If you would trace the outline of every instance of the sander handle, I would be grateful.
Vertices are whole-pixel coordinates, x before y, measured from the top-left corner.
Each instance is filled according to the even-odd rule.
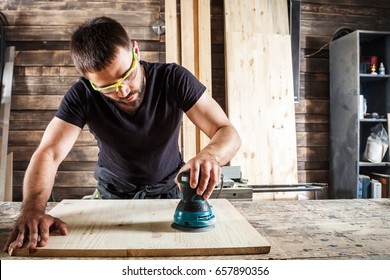
[[[183,187],[183,198],[186,200],[190,198],[192,202],[202,201],[204,200],[202,196],[197,194],[197,187],[195,188],[191,188],[190,183],[190,170],[186,170],[178,174],[178,181]]]

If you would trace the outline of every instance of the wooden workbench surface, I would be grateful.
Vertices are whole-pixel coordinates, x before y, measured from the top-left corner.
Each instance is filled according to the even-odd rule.
[[[261,234],[271,244],[271,250],[269,254],[241,256],[212,256],[211,259],[390,259],[390,199],[365,200],[316,200],[294,201],[261,201],[243,202],[237,201],[232,203],[238,210]],[[20,203],[16,202],[0,202],[0,239],[2,248],[19,213]],[[2,252],[0,255],[0,259],[6,259],[13,258]],[[209,257],[183,257],[182,259],[205,259]],[[49,203],[48,209],[54,207],[56,203]]]

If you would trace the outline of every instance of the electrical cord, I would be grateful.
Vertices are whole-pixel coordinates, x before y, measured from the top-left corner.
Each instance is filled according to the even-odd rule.
[[[3,26],[9,25],[8,21],[6,17],[3,13],[3,12],[0,11],[0,20]]]
[[[218,199],[222,191],[223,187],[223,180],[224,176],[225,175],[221,174],[221,179],[220,188],[218,194],[216,195],[216,199]]]
[[[312,57],[319,53],[331,43],[332,41],[342,37],[354,31],[351,28],[347,27],[341,27],[334,32],[331,39],[319,49],[313,53],[301,56],[301,58],[307,58]]]

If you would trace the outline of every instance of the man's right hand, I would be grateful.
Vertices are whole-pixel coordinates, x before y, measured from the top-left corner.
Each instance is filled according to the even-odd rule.
[[[13,250],[22,247],[24,243],[28,241],[27,248],[32,249],[36,248],[37,246],[42,247],[46,246],[48,242],[49,236],[50,231],[57,231],[63,235],[67,235],[68,224],[59,219],[46,214],[38,210],[29,210],[23,209],[18,219],[11,234],[4,247],[4,252],[8,252],[11,256]]]

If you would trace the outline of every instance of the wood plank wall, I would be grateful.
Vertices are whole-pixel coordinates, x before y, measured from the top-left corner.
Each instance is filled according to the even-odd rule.
[[[103,15],[113,17],[122,23],[129,32],[131,36],[139,42],[142,59],[153,61],[165,60],[165,49],[164,44],[151,28],[152,23],[160,18],[162,5],[160,0],[86,1],[75,0],[53,1],[10,0],[1,2],[0,10],[7,18],[9,25],[6,29],[7,45],[16,45],[16,53],[9,141],[9,151],[14,153],[14,200],[20,201],[22,197],[22,181],[28,163],[33,152],[36,148],[48,123],[52,119],[62,97],[71,84],[78,80],[79,75],[73,66],[69,50],[70,36],[77,26],[91,17]],[[64,198],[78,198],[92,193],[96,185],[93,174],[98,151],[95,140],[85,127],[75,146],[59,169],[56,179],[53,195],[55,200],[60,200]]]
[[[81,1],[77,0],[47,1],[9,0],[0,2],[0,11],[6,15],[10,26],[6,28],[8,45],[16,45],[16,54],[9,145],[9,151],[14,152],[14,200],[21,200],[21,189],[24,172],[32,153],[38,145],[44,129],[53,116],[62,96],[66,90],[78,77],[69,55],[69,39],[72,32],[78,24],[93,16],[104,15],[111,16],[124,24],[134,38],[140,43],[143,59],[154,61],[165,61],[164,36],[159,37],[152,32],[150,26],[156,20],[164,17],[164,0]],[[296,121],[299,182],[328,182],[329,146],[329,91],[328,46],[314,56],[302,58],[301,65],[300,100],[296,107]],[[390,31],[390,1],[386,0],[371,1],[361,0],[302,0],[301,31],[301,56],[308,55],[316,51],[329,42],[336,31],[343,27],[377,31]],[[79,198],[92,192],[96,183],[92,176],[97,154],[96,144],[86,128],[78,140],[76,145],[60,168],[56,179],[54,195],[57,201],[66,198]],[[225,92],[223,0],[211,0],[212,64],[213,79],[212,84],[213,97],[225,108]]]
[[[301,27],[301,56],[306,56],[301,61],[301,74],[300,89],[301,99],[296,106],[296,118],[299,182],[328,182],[329,150],[329,49],[326,44],[331,40],[335,33],[344,28],[355,30],[390,31],[390,1],[386,0],[371,1],[361,0],[302,0]],[[324,50],[313,56],[308,56],[320,50],[325,45]]]

